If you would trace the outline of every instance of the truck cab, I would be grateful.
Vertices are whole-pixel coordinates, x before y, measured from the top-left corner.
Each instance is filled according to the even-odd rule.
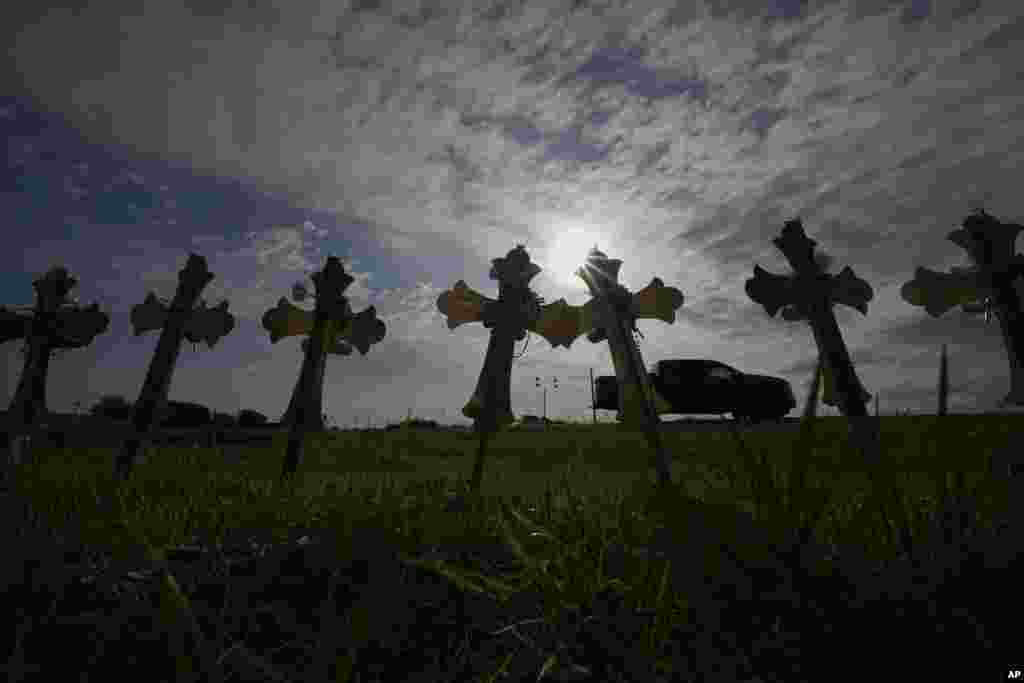
[[[659,414],[732,414],[735,419],[781,419],[797,405],[789,382],[781,378],[745,373],[721,362],[709,359],[667,359],[655,363],[648,377],[654,390],[660,399]],[[618,410],[618,384],[615,376],[600,376],[595,381],[596,409]]]

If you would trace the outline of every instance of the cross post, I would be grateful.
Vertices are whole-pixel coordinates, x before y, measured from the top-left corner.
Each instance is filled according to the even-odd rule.
[[[357,348],[364,357],[371,346],[382,341],[387,331],[384,322],[377,318],[375,307],[371,306],[354,316],[350,304],[342,292],[354,282],[337,256],[329,256],[324,268],[312,275],[315,291],[315,309],[310,312],[290,304],[282,297],[276,307],[267,311],[262,318],[262,327],[268,331],[272,345],[287,336],[309,335],[303,346],[304,354],[298,380],[294,389],[285,421],[289,424],[288,443],[281,475],[282,484],[294,476],[301,462],[306,431],[323,427],[322,394],[327,352],[349,355],[343,349],[348,346]]]
[[[323,422],[322,411],[322,397],[326,366],[326,362],[320,366],[320,371],[315,380],[313,392],[314,400],[317,404],[309,419],[313,420],[314,430],[323,430],[325,426]],[[298,389],[302,373],[296,381],[288,406],[281,419],[282,424],[291,424],[295,418],[299,393]],[[334,345],[326,348],[325,354],[347,356],[352,354],[353,347],[341,338],[336,338]],[[310,342],[308,337],[302,341],[301,346],[304,356],[309,353]],[[306,312],[296,308],[301,314]],[[321,415],[319,419],[314,416]]]
[[[131,430],[115,459],[114,481],[119,485],[127,480],[140,460],[140,452],[150,439],[157,420],[164,408],[183,339],[196,343],[203,341],[211,349],[234,328],[234,317],[227,312],[228,306],[227,300],[212,309],[204,304],[195,305],[202,291],[216,276],[208,270],[206,258],[196,254],[190,254],[185,267],[179,272],[176,293],[168,306],[160,301],[153,292],[148,293],[143,303],[132,307],[130,317],[135,337],[152,330],[162,329],[133,413]]]

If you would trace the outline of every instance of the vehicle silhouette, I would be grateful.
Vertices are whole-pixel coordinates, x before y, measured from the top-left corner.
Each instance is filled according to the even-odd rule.
[[[647,374],[655,393],[655,402],[659,414],[732,414],[734,419],[747,421],[780,420],[796,407],[796,401],[789,382],[780,378],[763,375],[744,373],[719,361],[703,359],[669,359],[656,362],[653,371]],[[600,376],[595,380],[596,409],[618,410],[618,384],[615,376]]]

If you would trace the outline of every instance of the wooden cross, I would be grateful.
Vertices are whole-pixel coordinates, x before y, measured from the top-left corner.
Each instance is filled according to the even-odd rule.
[[[921,267],[916,268],[914,278],[901,287],[901,297],[912,305],[923,307],[931,317],[938,317],[958,305],[967,313],[985,312],[987,321],[993,312],[999,323],[1010,370],[1010,391],[1001,401],[1002,405],[1024,406],[1024,319],[1021,294],[1017,289],[1024,276],[1024,255],[1014,253],[1015,239],[1024,226],[999,221],[982,210],[967,217],[960,228],[949,233],[948,239],[967,251],[973,266],[966,268],[953,268],[949,274]]]
[[[115,461],[115,482],[127,481],[138,462],[141,449],[149,439],[157,417],[163,412],[183,338],[195,343],[202,341],[211,349],[234,328],[234,317],[228,313],[228,303],[224,301],[216,307],[208,308],[204,302],[196,306],[200,293],[215,276],[208,269],[206,259],[198,254],[190,254],[185,266],[179,273],[175,295],[169,305],[158,299],[154,293],[148,293],[143,303],[134,306],[129,314],[135,337],[152,330],[162,329],[133,413],[131,433],[123,444]]]
[[[568,349],[575,339],[586,330],[582,308],[568,305],[564,299],[546,305],[529,287],[529,282],[543,270],[531,261],[523,245],[518,245],[503,258],[492,259],[490,278],[498,281],[499,292],[497,301],[470,289],[463,280],[457,281],[453,288],[442,293],[437,300],[437,308],[447,319],[447,326],[452,330],[467,322],[480,322],[491,331],[484,362],[475,391],[462,410],[463,415],[472,419],[479,436],[479,446],[470,486],[471,493],[479,493],[483,474],[483,464],[490,435],[514,422],[510,399],[511,368],[515,342],[524,339],[527,329],[543,336],[554,347],[563,346]]]
[[[774,316],[782,307],[789,307],[783,317],[788,320],[805,320],[810,324],[823,364],[825,381],[834,380],[840,410],[848,417],[858,417],[867,415],[865,404],[870,397],[857,377],[832,309],[836,303],[844,304],[866,315],[868,302],[873,298],[873,290],[869,284],[855,275],[848,265],[836,276],[823,272],[813,257],[816,241],[806,237],[801,221],[797,219],[785,223],[780,237],[772,240],[793,268],[793,275],[774,275],[755,265],[754,276],[746,281],[745,290],[750,298],[764,307],[769,316]]]
[[[594,298],[583,306],[585,323],[591,331],[586,338],[593,343],[608,342],[619,388],[618,394],[619,408],[617,419],[626,424],[640,426],[653,452],[653,460],[660,487],[671,484],[669,460],[661,442],[657,427],[660,422],[653,388],[650,383],[641,354],[632,335],[638,318],[658,319],[671,325],[675,320],[675,311],[681,307],[685,297],[679,289],[665,286],[660,278],[654,277],[650,284],[635,294],[631,294],[618,280],[622,260],[609,258],[595,246],[589,253],[585,265],[575,272],[587,285]]]
[[[823,362],[821,374],[821,402],[829,406],[835,407],[839,405],[838,395],[835,390],[831,372],[827,363]],[[808,319],[799,306],[792,304],[782,307],[780,315],[785,321],[804,321]],[[818,257],[816,261],[823,271],[827,269],[828,265],[832,259],[819,252],[815,252]],[[865,403],[873,397],[860,383],[858,377],[859,392],[862,399]],[[877,396],[875,396],[876,402],[876,415],[877,413]]]
[[[301,460],[305,431],[322,427],[322,392],[327,352],[348,356],[354,346],[364,357],[371,346],[383,340],[387,330],[384,322],[377,318],[375,307],[371,306],[354,316],[350,304],[342,292],[355,281],[345,271],[341,262],[336,256],[329,256],[323,270],[311,275],[316,290],[314,311],[310,312],[288,303],[285,298],[281,298],[276,307],[267,311],[262,318],[262,326],[269,333],[272,344],[287,336],[308,335],[303,345],[304,357],[299,376],[286,414],[289,425],[289,440],[281,476],[282,482],[296,473]]]
[[[15,460],[21,461],[20,447],[29,433],[34,431],[47,414],[46,383],[50,358],[54,350],[80,348],[90,345],[96,336],[106,331],[109,325],[109,315],[100,311],[97,302],[85,308],[69,304],[66,297],[78,282],[64,267],[54,267],[32,284],[36,292],[36,304],[31,313],[21,313],[0,307],[0,343],[22,339],[26,341],[25,363],[8,414],[9,447]]]
[[[841,303],[866,315],[868,302],[873,298],[873,290],[867,282],[857,277],[848,265],[836,276],[827,273],[815,259],[816,241],[807,237],[800,219],[785,222],[781,236],[772,240],[793,268],[792,275],[775,275],[755,264],[753,277],[746,281],[745,290],[750,298],[764,307],[770,317],[784,307],[790,307],[787,320],[806,320],[811,327],[822,364],[822,374],[828,386],[826,393],[831,400],[836,400],[841,413],[848,418],[852,434],[859,443],[863,455],[873,465],[880,456],[877,423],[868,420],[867,401],[870,397],[857,376],[832,309],[835,304]]]

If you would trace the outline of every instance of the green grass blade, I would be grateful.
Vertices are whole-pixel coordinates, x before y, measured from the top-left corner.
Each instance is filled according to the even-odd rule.
[[[789,501],[788,512],[790,518],[796,520],[803,504],[804,491],[806,487],[806,475],[813,441],[814,427],[820,387],[824,371],[822,359],[819,355],[814,374],[810,383],[809,392],[802,416],[796,445],[793,452],[787,488],[789,493]]]

